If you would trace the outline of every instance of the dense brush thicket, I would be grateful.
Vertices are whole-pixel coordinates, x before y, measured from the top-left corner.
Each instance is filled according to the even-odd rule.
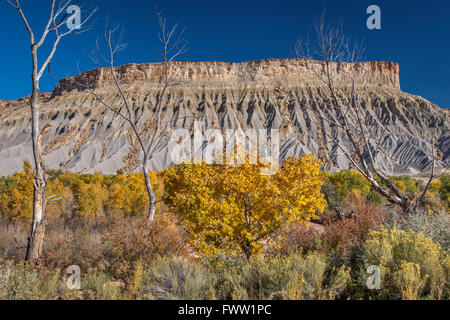
[[[359,173],[349,170],[331,174],[320,172],[320,163],[313,155],[299,159],[288,159],[284,169],[272,176],[256,176],[262,165],[245,164],[231,168],[203,164],[179,166],[150,176],[158,199],[157,213],[153,222],[145,221],[148,200],[142,175],[119,172],[115,176],[49,171],[47,229],[42,258],[35,266],[23,264],[27,234],[32,213],[33,173],[31,165],[26,161],[23,172],[0,179],[0,299],[450,299],[450,175],[445,175],[433,183],[426,197],[426,205],[418,211],[402,217],[400,210],[385,202]],[[65,270],[71,265],[79,265],[82,272],[81,290],[68,290]],[[405,176],[392,178],[401,190],[411,194],[420,192],[424,182]],[[380,290],[367,289],[367,267],[377,265],[381,269]]]

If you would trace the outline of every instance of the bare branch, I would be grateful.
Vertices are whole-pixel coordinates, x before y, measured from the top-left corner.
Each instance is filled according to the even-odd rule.
[[[386,152],[381,144],[385,137],[387,128],[383,127],[378,138],[373,138],[372,130],[376,127],[378,122],[375,117],[371,118],[369,109],[365,107],[366,103],[363,94],[367,87],[368,80],[367,74],[354,63],[360,61],[363,51],[363,42],[351,39],[344,35],[341,26],[334,28],[325,24],[325,14],[323,14],[315,24],[316,39],[312,47],[308,38],[296,42],[295,51],[298,57],[304,59],[305,67],[314,74],[319,81],[324,84],[329,93],[329,101],[324,100],[326,106],[330,113],[324,116],[314,109],[310,108],[315,116],[317,124],[323,133],[327,137],[339,148],[354,167],[369,180],[373,188],[389,201],[401,206],[404,212],[408,212],[417,203],[423,202],[424,195],[435,177],[434,170],[436,159],[433,148],[432,163],[432,172],[430,178],[418,201],[404,194],[376,163],[376,157],[380,152],[388,159]],[[332,134],[333,127],[342,131],[349,142],[350,151],[339,141]],[[378,176],[386,187],[382,187],[373,176]],[[327,128],[320,123],[319,119],[323,122],[329,123],[331,127]],[[318,58],[322,61],[314,61],[313,58]],[[334,121],[333,113],[337,115]]]
[[[50,53],[42,65],[38,73],[37,78],[39,80],[53,57],[57,49],[59,43],[61,39],[70,34],[75,30],[71,29],[63,33],[59,33],[59,28],[68,21],[64,20],[61,24],[56,25],[56,20],[59,14],[61,14],[62,10],[65,9],[70,2],[70,0],[68,0],[64,6],[57,11],[53,18],[54,27],[50,30],[56,32],[56,38],[53,44],[53,47]],[[88,22],[98,9],[94,9],[80,24],[80,28]],[[41,41],[43,42],[45,39],[44,35]]]
[[[28,21],[23,12],[21,6],[19,2],[19,0],[15,0],[15,6],[10,0],[6,0],[10,5],[18,11],[25,26],[30,36],[31,44],[31,46],[35,46],[35,37],[33,32],[28,22]]]

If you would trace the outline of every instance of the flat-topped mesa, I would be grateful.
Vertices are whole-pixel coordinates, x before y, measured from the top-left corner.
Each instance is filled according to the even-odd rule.
[[[347,169],[352,165],[334,142],[322,131],[328,129],[348,151],[352,148],[341,126],[331,125],[341,116],[337,108],[329,108],[329,91],[324,89],[324,84],[308,66],[323,68],[324,62],[294,59],[290,60],[267,60],[239,63],[211,62],[176,62],[171,65],[170,78],[175,80],[167,92],[161,113],[154,107],[161,89],[164,69],[161,64],[132,64],[116,67],[116,73],[121,80],[125,93],[137,115],[139,129],[147,146],[153,141],[157,145],[149,161],[149,170],[160,171],[176,164],[172,156],[176,145],[183,144],[183,150],[189,155],[196,121],[202,123],[204,142],[207,143],[207,130],[221,130],[226,135],[228,129],[242,131],[279,129],[280,145],[280,162],[291,156],[299,157],[306,153],[318,153],[326,165],[326,170]],[[107,105],[119,108],[123,105],[108,69],[95,69],[61,81],[52,94],[41,94],[41,127],[52,125],[43,138],[44,158],[49,169],[77,172],[114,174],[119,170],[126,172],[141,172],[143,158],[134,134],[127,121],[98,102],[85,88],[98,88],[97,93]],[[429,137],[439,137],[435,144],[442,153],[442,166],[450,167],[450,115],[421,97],[403,92],[399,88],[399,68],[397,64],[386,62],[366,62],[354,64],[333,64],[340,77],[336,82],[344,89],[348,82],[342,81],[342,75],[365,75],[368,93],[361,96],[364,107],[361,116],[369,121],[363,130],[368,130],[384,151],[375,160],[380,169],[393,174],[421,174],[431,168],[432,159],[430,150],[434,147]],[[29,100],[25,97],[14,101],[0,101],[0,176],[10,175],[22,170],[23,161],[32,159],[31,146]],[[155,118],[161,116],[162,132],[168,132],[154,141],[150,138],[155,129]],[[192,137],[175,141],[168,136],[180,129],[185,129]],[[319,112],[324,120],[321,125],[314,121],[311,109]],[[351,127],[358,125],[354,116],[348,118]],[[203,147],[205,157],[209,148]]]
[[[218,62],[173,62],[170,67],[169,74],[170,79],[191,88],[212,89],[234,89],[243,87],[250,88],[274,88],[281,85],[290,87],[323,86],[323,82],[319,80],[314,72],[307,67],[307,61],[303,59],[267,59],[240,63]],[[339,74],[364,74],[368,86],[382,86],[400,89],[399,78],[399,65],[392,62],[361,62],[357,63],[340,63],[334,65]],[[62,79],[53,91],[53,97],[75,89],[82,91],[87,88],[92,89],[112,84],[112,76],[107,68],[97,68],[71,77]],[[148,84],[148,88],[160,86],[164,71],[162,63],[147,63],[137,64],[133,63],[114,68],[118,77],[123,83],[144,82]],[[320,68],[325,64],[320,61],[308,60],[309,66]]]

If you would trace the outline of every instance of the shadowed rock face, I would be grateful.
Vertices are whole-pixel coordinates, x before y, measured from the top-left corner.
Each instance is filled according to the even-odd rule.
[[[192,135],[194,121],[200,121],[205,129],[279,129],[281,140],[281,158],[311,152],[320,153],[328,169],[348,169],[350,165],[342,153],[314,124],[311,107],[329,119],[337,117],[337,112],[326,107],[329,98],[326,90],[314,74],[306,69],[304,60],[264,60],[243,63],[199,62],[176,62],[170,68],[170,78],[174,80],[163,99],[162,122],[166,135],[158,140],[157,147],[150,160],[152,170],[161,170],[172,165],[170,153],[176,142],[170,141],[169,136],[175,129],[187,129]],[[60,81],[51,94],[43,94],[41,100],[41,125],[52,124],[51,128],[44,137],[45,158],[48,168],[91,173],[95,171],[113,175],[119,168],[128,171],[138,171],[142,158],[135,138],[129,127],[123,119],[101,105],[84,87],[95,88],[108,104],[119,107],[123,105],[108,71],[103,69],[96,69]],[[368,62],[364,63],[335,65],[338,71],[355,72],[367,74],[369,88],[364,93],[365,111],[374,139],[385,130],[390,134],[381,142],[388,152],[377,158],[378,164],[394,174],[404,173],[415,174],[428,170],[430,166],[431,137],[433,133],[438,137],[437,144],[443,155],[442,166],[450,166],[450,115],[423,98],[405,93],[400,90],[398,64],[384,62]],[[12,101],[0,101],[0,175],[9,175],[22,169],[24,159],[31,159],[30,116],[26,98]],[[154,128],[155,104],[162,85],[162,64],[132,64],[115,68],[139,120],[139,126],[148,144]],[[334,136],[346,143],[344,133],[339,129],[333,128]],[[313,62],[320,68],[321,62]],[[344,83],[341,90],[346,90]]]

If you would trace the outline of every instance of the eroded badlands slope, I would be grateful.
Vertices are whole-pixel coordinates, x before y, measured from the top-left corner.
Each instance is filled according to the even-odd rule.
[[[349,165],[342,153],[320,132],[312,119],[312,108],[322,113],[323,117],[336,117],[336,112],[326,112],[324,101],[328,100],[327,91],[314,75],[305,68],[303,60],[264,60],[244,63],[198,62],[178,62],[171,67],[170,76],[173,82],[163,100],[162,122],[167,131],[184,128],[193,133],[193,120],[202,121],[204,129],[252,129],[275,128],[281,131],[281,156],[300,155],[306,152],[317,152],[321,149],[327,150],[327,155],[321,153],[329,169],[333,167],[347,169]],[[124,120],[100,104],[84,87],[95,89],[109,104],[120,107],[123,103],[111,81],[108,70],[95,69],[70,78],[63,79],[52,93],[42,94],[42,127],[51,123],[51,128],[44,137],[45,159],[49,168],[91,173],[96,171],[107,174],[115,173],[119,168],[128,171],[137,171],[142,158],[131,130]],[[369,88],[364,94],[366,117],[374,124],[372,135],[377,138],[385,128],[390,134],[382,141],[388,152],[377,159],[379,164],[393,173],[417,173],[428,170],[430,165],[430,138],[433,133],[438,137],[437,145],[443,154],[443,166],[450,166],[450,115],[421,97],[405,93],[400,90],[399,69],[398,64],[383,62],[368,62],[355,65],[343,65],[342,68],[363,70],[370,75]],[[0,101],[0,175],[8,175],[21,170],[24,159],[31,159],[30,134],[30,117],[26,98],[12,101]],[[157,96],[161,89],[162,68],[160,64],[131,64],[116,68],[139,120],[139,126],[148,142],[154,128],[155,106]],[[166,136],[158,140],[157,150],[151,158],[151,170],[161,170],[173,164],[169,155],[174,143]],[[342,140],[345,135],[338,129],[334,129],[335,136]]]

